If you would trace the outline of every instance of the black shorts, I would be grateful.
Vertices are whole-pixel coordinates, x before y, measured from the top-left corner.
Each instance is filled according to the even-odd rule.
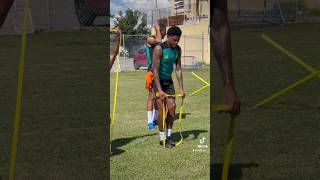
[[[162,91],[164,91],[166,94],[171,95],[175,95],[175,91],[173,81],[171,80],[160,80],[160,83]],[[153,84],[153,91],[154,93],[158,92],[155,81]]]

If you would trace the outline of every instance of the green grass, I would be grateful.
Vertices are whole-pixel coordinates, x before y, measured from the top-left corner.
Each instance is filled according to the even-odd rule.
[[[104,179],[107,175],[105,158],[106,152],[106,110],[107,106],[106,101],[107,84],[106,77],[107,72],[106,65],[106,34],[102,32],[53,32],[28,35],[26,58],[25,74],[22,103],[21,125],[17,159],[17,179]],[[0,176],[5,180],[8,176],[8,169],[11,152],[11,145],[16,96],[20,41],[20,36],[0,36],[1,43],[0,48],[1,57],[0,66],[0,118]]]
[[[112,150],[115,155],[112,157],[111,166],[111,179],[209,179],[210,162],[209,158],[210,152],[209,148],[204,152],[193,152],[193,149],[197,149],[200,138],[205,137],[208,147],[209,143],[210,114],[209,103],[210,103],[209,88],[206,89],[192,97],[186,97],[184,105],[186,116],[183,120],[182,127],[182,133],[185,139],[183,144],[172,149],[165,149],[159,145],[159,136],[158,130],[150,132],[147,128],[147,116],[146,107],[147,93],[145,89],[145,70],[138,72],[128,72],[119,74],[119,91],[117,103],[117,115],[112,138]],[[203,86],[203,83],[194,77],[190,71],[184,71],[183,76],[185,89],[189,94]],[[111,76],[110,102],[111,101],[110,111],[112,112],[113,96],[115,80],[114,72]],[[203,70],[196,73],[208,81],[210,76],[209,70]],[[177,129],[178,122],[176,120],[174,124],[173,138],[177,141],[180,139]],[[174,82],[177,93],[179,89],[178,84]],[[180,107],[180,99],[177,99],[177,107]]]
[[[106,60],[105,50],[106,41],[104,32],[57,32],[35,34],[28,36],[26,67],[23,94],[20,141],[18,149],[17,179],[104,179],[107,173],[105,160],[107,127],[106,120],[108,116],[107,102]],[[320,71],[319,56],[320,24],[302,24],[280,27],[235,29],[232,33],[234,65],[237,87],[242,103],[242,114],[237,118],[231,172],[231,179],[255,180],[260,179],[318,179],[320,162],[320,113],[319,78],[274,101],[265,107],[252,109],[258,102],[279,90],[304,77],[309,73],[269,45],[260,36],[263,32],[316,69]],[[120,73],[117,119],[113,134],[113,149],[116,155],[111,158],[111,179],[147,179],[150,173],[154,179],[209,179],[209,149],[203,153],[191,151],[197,147],[200,137],[206,137],[209,146],[209,88],[193,97],[187,97],[185,104],[186,117],[183,121],[184,144],[173,149],[163,149],[158,144],[158,131],[147,131],[146,94],[144,81],[145,71]],[[15,107],[20,40],[20,36],[0,36],[0,90],[0,177],[7,179],[11,147],[12,132]],[[215,114],[212,122],[213,168],[216,179],[221,175],[221,166],[227,133],[228,117],[223,114]],[[212,61],[211,99],[216,103],[222,103],[222,88],[220,75],[216,63]],[[184,71],[185,88],[189,94],[202,86],[201,82],[192,76],[190,71]],[[111,74],[110,102],[112,106],[115,74]],[[208,80],[210,75],[209,70],[204,70],[197,73]],[[174,138],[178,140],[179,136],[174,129]]]
[[[294,54],[316,69],[320,71],[319,55],[320,24],[301,24],[281,27],[275,27],[256,29],[248,29],[234,30],[232,34],[234,65],[235,76],[238,92],[242,102],[241,113],[237,119],[236,126],[230,179],[242,179],[246,180],[269,179],[286,180],[313,179],[319,179],[320,151],[320,96],[319,91],[320,87],[319,78],[291,92],[285,96],[281,97],[264,107],[252,109],[258,102],[283,88],[304,77],[309,74],[305,70],[267,43],[260,37],[263,32]],[[227,116],[223,114],[214,114],[213,128],[214,148],[214,166],[215,179],[221,179],[221,171],[229,121]],[[222,91],[220,75],[216,67],[212,69],[213,87],[215,93],[211,96],[215,104],[222,102]],[[215,67],[216,63],[211,64]]]

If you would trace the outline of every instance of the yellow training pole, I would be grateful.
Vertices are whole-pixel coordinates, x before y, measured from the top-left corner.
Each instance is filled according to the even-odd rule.
[[[228,180],[229,169],[232,153],[233,142],[234,134],[235,120],[235,116],[231,115],[229,129],[229,131],[227,143],[225,150],[225,153],[223,167],[222,180]]]
[[[112,133],[114,128],[113,127],[115,123],[116,105],[117,101],[118,87],[119,72],[120,68],[120,49],[118,52],[117,58],[117,62],[116,79],[115,85],[114,100],[113,110],[111,122],[110,144],[110,153],[112,149],[111,147],[112,137]],[[121,34],[120,36],[120,42],[119,47],[121,43]]]
[[[163,100],[162,104],[162,108],[163,116],[162,123],[163,127],[162,125],[163,129],[164,135],[163,147],[165,147],[166,141],[166,123],[165,122],[167,111],[165,108],[165,103]]]
[[[234,115],[230,115],[229,133],[228,136],[227,144],[225,149],[225,153],[223,167],[222,180],[228,180],[229,169],[232,153],[233,142],[234,136],[235,121],[235,117]],[[214,105],[213,107],[213,111],[221,113],[222,112],[227,112],[228,110],[226,105]]]
[[[26,50],[26,44],[28,27],[29,19],[29,0],[25,0],[24,11],[23,28],[21,44],[20,59],[19,65],[18,84],[17,88],[16,105],[15,116],[14,123],[14,127],[12,143],[12,148],[10,164],[9,171],[9,180],[15,180],[16,166],[17,149],[19,137],[20,121],[21,110],[22,92],[23,87],[24,71],[25,58]]]
[[[183,138],[181,130],[182,132],[182,115],[184,106],[183,105],[184,98],[182,98],[181,103],[179,110],[179,117],[178,124],[178,128],[180,135],[180,141],[175,145],[178,146],[183,143]]]

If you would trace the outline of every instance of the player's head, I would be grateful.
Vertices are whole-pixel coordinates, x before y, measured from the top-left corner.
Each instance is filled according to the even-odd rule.
[[[169,28],[167,32],[167,41],[169,45],[169,46],[174,47],[176,47],[178,44],[182,33],[181,29],[177,26],[173,26]]]
[[[163,39],[165,35],[166,37],[166,25],[164,23],[160,23],[159,25],[160,27],[160,32]]]

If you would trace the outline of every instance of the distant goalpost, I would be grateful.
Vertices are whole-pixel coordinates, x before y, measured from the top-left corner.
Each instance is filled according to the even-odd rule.
[[[263,21],[268,22],[275,24],[285,24],[286,22],[284,17],[283,14],[280,4],[279,0],[264,0],[263,20]]]
[[[285,24],[291,22],[297,22],[299,17],[299,13],[301,9],[301,0],[292,0],[288,1],[280,0],[258,0],[252,1],[255,3],[249,3],[248,1],[238,0],[230,0],[229,18],[233,24],[257,24],[262,23],[281,24]]]

